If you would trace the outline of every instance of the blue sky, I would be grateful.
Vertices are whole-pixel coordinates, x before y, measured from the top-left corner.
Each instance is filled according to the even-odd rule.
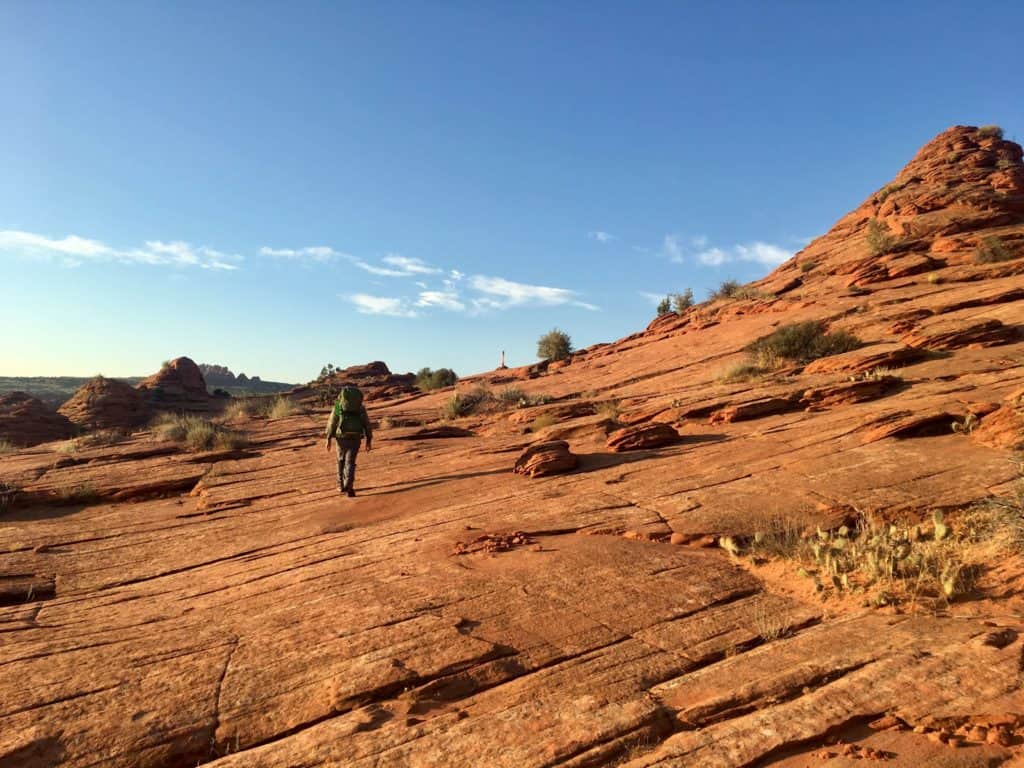
[[[978,11],[961,2],[364,2],[46,2],[9,0],[0,4],[0,319],[3,375],[131,375],[153,372],[164,359],[182,354],[274,380],[307,381],[327,362],[345,366],[382,358],[395,370],[447,366],[465,374],[492,368],[504,348],[512,365],[533,361],[537,336],[557,325],[579,346],[618,338],[643,327],[654,313],[651,296],[692,287],[699,298],[724,278],[758,278],[889,180],[925,140],[952,124],[1001,124],[1010,138],[1024,137],[1018,46],[1024,5],[992,0]]]

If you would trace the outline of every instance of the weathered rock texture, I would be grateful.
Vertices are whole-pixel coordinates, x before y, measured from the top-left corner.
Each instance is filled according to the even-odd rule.
[[[578,457],[569,450],[568,442],[561,440],[552,440],[528,447],[517,460],[513,472],[531,477],[541,477],[561,473],[575,469],[578,464]]]
[[[620,429],[608,436],[607,445],[612,451],[618,452],[659,447],[679,442],[681,438],[678,432],[672,426],[662,423],[652,423]]]
[[[967,521],[966,509],[995,495],[1010,498],[1020,475],[1011,453],[1018,391],[1024,388],[1024,340],[1002,331],[1022,324],[1024,184],[1020,147],[960,126],[940,134],[887,186],[740,298],[706,303],[616,342],[583,349],[556,371],[537,366],[476,377],[495,386],[508,381],[562,409],[559,423],[579,461],[576,471],[526,482],[508,470],[532,439],[503,412],[458,420],[475,435],[457,440],[394,440],[403,429],[383,429],[360,463],[357,499],[339,499],[318,416],[252,421],[247,453],[190,456],[144,436],[66,456],[48,445],[0,456],[0,478],[22,490],[0,523],[0,628],[0,765],[257,768],[332,766],[701,767],[853,765],[870,750],[884,750],[888,767],[1020,765],[1024,559],[1012,550],[980,563],[976,591],[933,616],[922,602],[878,610],[831,591],[825,603],[792,561],[753,562],[708,545],[752,539],[757,533],[835,528],[857,510],[888,520],[928,521],[938,508],[954,531]],[[808,319],[856,334],[865,344],[855,352],[728,383],[718,375],[779,324]],[[597,404],[612,404],[631,429],[686,432],[683,445],[620,454],[606,447]],[[449,392],[372,401],[373,418],[430,425]],[[885,222],[894,240],[885,254],[871,255],[864,234],[871,218]],[[975,250],[994,236],[1015,259],[976,264]],[[822,760],[840,736],[852,751]]]
[[[380,401],[419,394],[413,374],[393,374],[384,362],[376,361],[363,365],[355,366],[337,371],[330,376],[291,390],[292,396],[312,407],[322,405],[322,392],[330,390],[336,390],[347,384],[358,386],[363,392],[367,402]]]
[[[138,390],[121,381],[98,376],[84,385],[59,409],[59,413],[65,416],[72,422],[84,429],[130,429],[145,423],[153,414],[153,410],[146,403]]]
[[[180,357],[165,363],[158,372],[140,382],[138,389],[144,400],[154,408],[162,410],[186,412],[205,412],[211,409],[213,401],[209,393],[202,373],[197,365],[188,357]]]
[[[23,392],[0,393],[0,439],[16,446],[28,446],[70,437],[74,431],[74,425],[63,415],[57,413],[40,400]]]

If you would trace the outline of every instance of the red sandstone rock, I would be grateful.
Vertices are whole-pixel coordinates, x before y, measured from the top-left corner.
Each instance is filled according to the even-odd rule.
[[[710,414],[708,420],[709,424],[717,424],[754,419],[794,410],[799,407],[799,401],[795,398],[768,396],[731,404]]]
[[[61,406],[59,412],[80,427],[87,429],[131,429],[142,425],[152,417],[153,413],[141,396],[138,390],[119,380],[102,377],[96,377],[82,386],[72,397]]]
[[[575,469],[578,463],[578,458],[575,454],[571,453],[567,442],[562,440],[555,440],[537,444],[527,448],[517,460],[514,467],[514,473],[522,474],[532,478],[561,473]]]
[[[16,391],[0,394],[0,439],[8,442],[15,446],[29,446],[41,443],[68,438],[74,433],[74,425],[65,416],[54,411],[38,399],[23,392]]]
[[[207,391],[205,380],[199,367],[188,357],[179,357],[167,363],[156,373],[139,383],[138,389],[144,400],[154,408],[161,410],[205,412],[210,409],[213,398]]]
[[[901,338],[901,342],[912,348],[934,350],[950,350],[971,345],[984,346],[992,346],[1009,343],[1017,340],[1019,336],[1016,329],[1005,325],[997,319],[976,319],[952,320],[941,318],[919,326]]]
[[[390,438],[396,440],[419,440],[438,439],[471,437],[475,434],[467,429],[449,425],[441,425],[443,426],[428,427],[422,428],[410,433]]]
[[[1003,405],[996,410],[982,417],[980,425],[972,431],[971,436],[977,442],[995,448],[1014,450],[1024,450],[1024,388],[1010,394]]]
[[[623,428],[612,433],[607,440],[607,447],[616,452],[619,452],[659,447],[679,442],[682,438],[675,428],[668,424],[660,423],[648,423],[642,425]]]
[[[898,377],[890,376],[883,376],[879,378],[845,382],[808,389],[801,396],[800,403],[809,408],[820,408],[872,400],[882,397],[901,385],[901,381]]]

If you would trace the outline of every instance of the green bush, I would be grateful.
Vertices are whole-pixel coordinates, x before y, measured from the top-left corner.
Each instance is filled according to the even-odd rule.
[[[452,369],[444,368],[433,370],[428,367],[424,367],[417,372],[415,382],[417,387],[423,392],[454,386],[458,380],[458,376]]]
[[[978,264],[987,264],[1008,261],[1017,257],[1008,250],[1000,238],[995,236],[988,236],[983,239],[982,244],[975,250],[974,261]]]
[[[537,352],[538,358],[549,361],[563,360],[572,353],[573,348],[570,336],[556,327],[539,338]]]
[[[816,359],[852,350],[861,346],[861,341],[847,331],[840,331],[827,332],[825,324],[819,320],[782,325],[771,334],[752,343],[745,348],[757,365],[763,368],[769,368],[777,366],[781,360],[803,363]]]
[[[495,399],[491,391],[487,388],[481,385],[465,393],[455,393],[441,406],[441,417],[447,419],[452,419],[472,414],[480,410]]]
[[[993,138],[1002,139],[1004,134],[1002,128],[997,125],[987,125],[979,128],[977,132],[977,138]]]
[[[660,317],[672,313],[671,298],[667,296],[661,300],[657,306],[656,312],[658,317]]]
[[[678,314],[682,314],[694,305],[694,299],[692,289],[687,288],[683,293],[671,294],[672,307],[673,311]]]
[[[877,219],[873,218],[868,221],[866,229],[865,241],[868,247],[870,253],[874,256],[880,256],[889,252],[895,244],[895,239],[891,234],[887,226]]]
[[[512,386],[501,389],[496,398],[499,405],[504,408],[515,408],[528,401],[528,397],[522,389]]]
[[[709,292],[709,300],[713,301],[721,299],[733,298],[741,288],[741,284],[735,280],[730,279],[721,282],[718,288]]]

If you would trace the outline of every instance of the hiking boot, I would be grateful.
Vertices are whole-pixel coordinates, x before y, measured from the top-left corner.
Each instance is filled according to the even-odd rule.
[[[356,494],[354,490],[350,488],[346,492],[348,497],[351,498],[356,496]]]

